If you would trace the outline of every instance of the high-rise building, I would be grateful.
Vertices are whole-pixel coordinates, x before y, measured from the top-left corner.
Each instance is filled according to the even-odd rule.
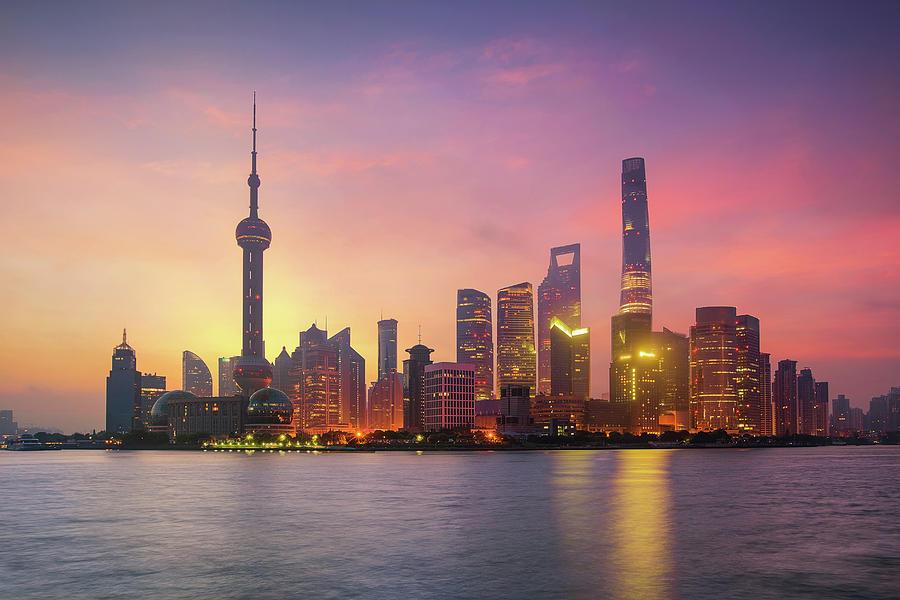
[[[487,294],[473,289],[459,289],[457,293],[456,330],[457,362],[476,365],[476,401],[492,399],[494,390],[493,371],[494,356],[492,328],[491,299]]]
[[[590,332],[588,328],[572,329],[559,319],[553,316],[549,333],[550,341],[550,396],[574,396],[588,398],[590,391]]]
[[[829,437],[830,431],[828,416],[829,392],[828,387],[828,382],[822,382],[820,381],[815,383],[815,403],[813,409],[814,427],[815,435],[821,437]]]
[[[233,356],[231,357],[222,357],[218,359],[218,397],[224,397],[236,395],[240,394],[240,389],[235,382],[233,374],[235,368],[241,356]]]
[[[385,376],[373,383],[369,390],[368,407],[368,428],[375,430],[399,430],[404,426],[403,404],[403,385],[402,376],[395,372],[387,372]]]
[[[475,412],[475,366],[470,364],[445,362],[440,362],[425,366],[425,431],[434,431],[445,429],[470,429],[474,426]]]
[[[816,400],[815,385],[815,381],[810,368],[805,368],[800,370],[797,380],[797,411],[798,415],[797,426],[797,433],[805,435],[815,435],[816,426],[815,421],[814,409]]]
[[[211,374],[206,364],[199,356],[192,352],[187,350],[183,351],[182,370],[182,389],[199,397],[212,397],[213,386]]]
[[[131,431],[137,416],[140,412],[141,373],[136,369],[136,356],[133,348],[127,343],[124,329],[122,343],[114,347],[111,369],[107,378],[106,395],[106,431],[112,433],[121,433]]]
[[[273,365],[273,379],[270,387],[277,389],[287,394],[290,387],[290,372],[292,365],[292,361],[290,355],[286,350],[284,345],[281,352],[276,358]]]
[[[658,389],[659,398],[658,405],[658,420],[661,431],[664,419],[674,429],[688,429],[690,425],[689,409],[690,399],[690,363],[689,358],[690,352],[688,336],[663,328],[662,332],[652,332],[652,350],[658,363],[657,369],[659,374]]]
[[[620,303],[620,313],[629,313],[634,312],[652,314],[650,239],[647,192],[644,158],[630,158],[623,160],[622,179],[622,216],[623,238],[623,258]]]
[[[530,417],[531,411],[531,393],[527,386],[515,385],[506,385],[500,388],[500,397],[499,416],[497,424],[498,432],[510,434],[523,434],[530,433],[533,428],[533,422]]]
[[[242,289],[243,319],[241,356],[234,371],[234,379],[244,396],[248,397],[257,390],[269,386],[272,380],[272,368],[265,356],[265,347],[263,333],[263,253],[270,245],[272,237],[270,228],[258,215],[258,191],[260,180],[257,169],[256,132],[256,105],[254,93],[251,162],[251,173],[248,179],[250,191],[250,201],[249,216],[238,224],[235,235],[237,243],[243,250],[243,280]]]
[[[383,319],[378,322],[378,380],[382,379],[385,375],[399,372],[397,366],[398,356],[397,327],[398,323],[396,319]]]
[[[581,329],[581,295],[580,244],[576,244],[551,248],[549,265],[547,275],[538,288],[538,312],[537,329],[538,347],[537,351],[538,361],[538,371],[537,394],[551,394],[551,328],[553,319],[557,319],[571,330]]]
[[[527,385],[532,391],[536,388],[536,358],[534,338],[534,322],[532,285],[526,282],[503,288],[498,291],[497,310],[497,385]]]
[[[854,407],[850,409],[850,424],[849,431],[855,433],[863,431],[865,423],[865,413],[862,408]]]
[[[839,394],[837,398],[833,400],[832,427],[832,435],[840,436],[845,435],[851,432],[850,425],[850,399],[843,394]]]
[[[736,322],[736,334],[737,338],[735,371],[735,385],[737,396],[735,409],[736,413],[736,424],[739,432],[755,435],[759,435],[762,429],[762,416],[760,370],[760,328],[758,318],[748,315],[738,315]]]
[[[691,414],[693,427],[702,430],[723,429],[729,431],[738,431],[737,404],[738,397],[736,385],[738,356],[737,317],[735,307],[714,306],[696,308],[696,324],[691,327],[690,334],[691,356]]]
[[[18,423],[13,420],[13,410],[0,410],[0,436],[13,436],[18,434]]]
[[[775,435],[774,406],[772,392],[772,379],[770,358],[770,354],[766,353],[760,353],[760,372],[759,376],[760,386],[760,435],[771,436]]]
[[[329,343],[327,333],[313,324],[308,330],[301,332],[299,345],[291,355],[292,364],[288,374],[287,395],[294,407],[294,422],[297,428],[312,433],[349,428],[349,424],[341,420],[341,379],[338,367],[339,359],[339,351],[333,344]]]
[[[166,377],[153,374],[142,373],[141,376],[140,409],[134,425],[134,429],[139,429],[148,430],[151,424],[150,419],[150,414],[153,406],[158,398],[162,396],[166,391]]]
[[[797,382],[796,361],[786,359],[779,362],[775,373],[772,392],[773,396],[775,429],[775,435],[779,437],[789,436],[798,432]]]
[[[429,356],[435,351],[420,343],[406,350],[410,357],[403,362],[404,370],[405,395],[403,427],[409,432],[419,433],[424,431],[425,404],[425,367],[433,362]],[[476,364],[476,391],[478,388],[478,368]],[[458,341],[459,339],[459,319],[458,322]]]
[[[365,372],[365,360],[351,345],[350,328],[346,327],[328,340],[331,345],[337,349],[338,355],[338,369],[340,374],[341,406],[341,421],[349,424],[351,428],[362,429],[366,427],[366,395]]]

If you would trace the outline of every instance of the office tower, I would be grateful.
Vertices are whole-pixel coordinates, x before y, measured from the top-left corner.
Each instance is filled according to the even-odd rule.
[[[473,289],[460,289],[457,293],[456,330],[457,362],[461,363],[474,364],[476,368],[476,401],[483,401],[493,398],[493,363],[494,359],[492,326],[491,299],[487,294]]]
[[[549,335],[550,341],[550,396],[577,396],[585,399],[589,397],[590,389],[590,332],[588,328],[571,329],[558,318],[552,317]]]
[[[402,376],[395,372],[388,372],[380,379],[372,384],[369,390],[368,409],[368,428],[375,430],[399,430],[404,426],[403,403],[403,385]]]
[[[0,435],[7,436],[17,435],[18,431],[18,424],[13,419],[13,410],[0,410]]]
[[[365,372],[365,360],[351,345],[350,327],[346,327],[328,340],[331,345],[338,350],[338,368],[340,375],[341,412],[341,421],[349,424],[352,429],[366,429],[366,395]]]
[[[397,328],[398,322],[394,319],[383,319],[377,322],[378,328],[378,379],[382,379],[387,374],[397,372],[398,351],[397,334]]]
[[[403,425],[407,431],[419,433],[424,431],[425,401],[425,392],[424,383],[426,366],[432,364],[430,354],[435,351],[420,343],[406,350],[410,357],[403,362],[404,370],[405,394],[406,398]],[[478,394],[478,367],[476,363],[476,399]],[[459,317],[458,319],[458,338],[459,342]],[[460,352],[459,345],[456,352]],[[487,325],[490,327],[490,320]],[[490,370],[487,375],[490,377]]]
[[[798,414],[797,427],[797,433],[805,435],[815,435],[815,424],[814,407],[816,399],[815,392],[815,380],[809,367],[801,370],[797,380],[797,410]]]
[[[865,413],[862,408],[855,407],[850,409],[850,424],[849,431],[856,433],[862,432],[865,425]]]
[[[737,406],[736,371],[738,358],[737,345],[737,316],[735,307],[716,306],[696,308],[696,323],[690,328],[691,364],[691,414],[693,427],[702,430],[737,430]]]
[[[569,423],[577,430],[586,429],[586,399],[580,396],[568,395],[570,396],[536,395],[532,401],[530,414],[536,429],[540,432],[546,428],[540,426],[556,421]]]
[[[890,407],[889,396],[884,395],[876,397],[872,397],[870,401],[870,405],[868,413],[868,425],[864,428],[870,432],[879,433],[883,433],[889,431],[889,423]]]
[[[270,387],[277,389],[287,394],[290,386],[290,371],[292,366],[292,362],[289,352],[288,354],[284,345],[281,352],[276,358],[273,365],[273,378]]]
[[[515,385],[503,385],[500,390],[500,396],[499,417],[497,425],[498,432],[509,434],[526,434],[532,431],[530,390],[527,386]]]
[[[234,380],[233,373],[241,356],[234,356],[232,357],[222,357],[218,359],[218,396],[223,397],[237,395],[241,392]]]
[[[425,366],[425,431],[437,431],[443,429],[471,429],[474,424],[475,412],[475,366],[470,364],[445,362],[440,362]],[[529,299],[531,294],[529,285]],[[498,314],[500,304],[498,301]]]
[[[796,361],[786,359],[779,362],[775,373],[772,392],[773,396],[775,428],[775,435],[779,437],[789,436],[798,432],[797,387]]]
[[[341,377],[338,369],[339,355],[338,349],[328,341],[327,333],[313,324],[307,331],[301,332],[299,345],[291,355],[292,363],[288,377],[287,394],[295,409],[294,422],[296,427],[310,433],[319,433],[336,429],[349,429],[349,424],[341,421]]]
[[[828,437],[830,433],[828,417],[828,405],[829,401],[828,388],[828,382],[815,382],[815,403],[813,408],[814,428],[814,435],[821,437]]]
[[[243,319],[241,356],[234,371],[234,379],[246,398],[257,390],[269,386],[272,380],[272,369],[265,357],[265,349],[263,333],[263,253],[270,245],[272,237],[270,228],[258,215],[258,191],[260,180],[257,169],[256,132],[256,105],[254,93],[251,162],[251,173],[248,179],[250,191],[250,201],[249,216],[238,224],[235,235],[237,243],[243,252],[243,282],[242,287]]]
[[[538,371],[537,394],[550,394],[551,332],[552,319],[556,318],[570,330],[581,329],[581,284],[580,261],[580,243],[565,246],[551,248],[549,265],[547,275],[538,288],[538,319],[537,323],[538,353]]]
[[[142,373],[141,378],[140,405],[139,413],[136,417],[134,428],[148,430],[150,426],[150,414],[153,406],[158,398],[162,396],[166,391],[166,377],[153,374]]]
[[[760,371],[759,375],[760,387],[760,435],[771,436],[775,435],[774,407],[772,393],[772,379],[770,359],[770,354],[766,353],[760,353]]]
[[[759,435],[762,427],[761,387],[760,376],[760,328],[758,318],[750,315],[738,315],[736,326],[737,346],[735,369],[735,385],[737,396],[736,407],[736,425],[739,432],[755,435]]]
[[[664,421],[668,429],[681,430],[690,428],[689,406],[690,402],[690,359],[690,346],[688,336],[663,328],[662,332],[652,332],[652,350],[658,362],[658,422],[662,431]]]
[[[199,356],[192,352],[183,350],[182,371],[182,389],[199,397],[212,397],[212,379],[211,374],[206,364]]]
[[[840,436],[845,435],[851,431],[850,426],[850,399],[843,394],[839,394],[837,398],[833,400],[832,427],[832,435]]]
[[[620,303],[620,313],[652,313],[650,238],[645,167],[644,158],[630,158],[623,160],[622,183],[623,258]]]
[[[497,311],[497,385],[501,386],[510,384],[525,385],[534,391],[536,383],[536,359],[534,339],[534,324],[532,286],[526,282],[504,288],[498,290]]]
[[[114,347],[111,369],[107,378],[106,395],[106,431],[110,433],[119,433],[131,431],[136,417],[140,412],[141,373],[136,369],[136,356],[132,347],[127,344],[125,330],[123,330],[122,343]]]
[[[655,413],[658,397],[658,374],[644,370],[655,371],[658,366],[652,355],[653,336],[651,329],[651,313],[630,312],[617,314],[611,317],[611,360],[609,374],[610,402],[617,406],[609,412],[623,418],[622,422],[613,425],[637,434],[649,427]]]

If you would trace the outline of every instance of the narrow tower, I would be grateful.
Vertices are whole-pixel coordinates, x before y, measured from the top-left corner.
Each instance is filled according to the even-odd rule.
[[[246,397],[259,389],[268,387],[272,380],[272,368],[265,357],[265,349],[263,337],[263,253],[271,244],[271,232],[269,227],[258,215],[258,189],[260,185],[260,179],[257,173],[256,128],[256,105],[254,92],[253,105],[251,171],[248,181],[250,192],[249,216],[238,224],[235,235],[238,244],[243,250],[243,320],[241,357],[233,373],[235,381]]]
[[[643,158],[630,158],[623,160],[622,183],[623,258],[620,304],[620,313],[637,313],[652,314],[650,239],[645,166]]]

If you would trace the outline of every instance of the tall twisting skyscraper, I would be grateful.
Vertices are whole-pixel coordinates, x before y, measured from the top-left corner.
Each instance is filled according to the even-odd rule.
[[[643,158],[630,158],[623,160],[622,185],[623,260],[620,302],[620,313],[652,313],[650,239],[645,166]]]
[[[249,216],[238,224],[235,235],[238,244],[243,250],[243,320],[241,357],[234,371],[234,378],[244,395],[248,396],[257,390],[268,386],[272,380],[272,367],[266,359],[263,335],[263,252],[270,246],[272,235],[269,227],[258,215],[258,189],[260,185],[260,179],[257,173],[256,128],[256,106],[254,93],[251,162],[251,173],[248,179],[250,194]]]
[[[547,274],[538,289],[538,320],[537,325],[538,351],[538,394],[551,394],[551,339],[551,324],[554,318],[570,329],[575,330],[581,328],[581,299],[580,244],[573,244],[550,249],[550,263]]]
[[[493,364],[494,358],[492,328],[491,299],[487,294],[473,289],[460,289],[457,293],[456,330],[456,359],[458,363],[466,363],[475,365],[476,379],[475,387],[476,401],[490,400],[493,396]]]
[[[497,309],[497,381],[498,387],[508,384],[527,385],[534,396],[536,381],[536,358],[534,338],[534,324],[532,287],[530,283],[525,282],[498,290]]]

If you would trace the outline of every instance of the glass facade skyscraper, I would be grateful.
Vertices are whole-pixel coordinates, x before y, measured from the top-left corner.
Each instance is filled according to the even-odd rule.
[[[213,393],[213,387],[211,373],[204,361],[199,356],[192,352],[186,350],[183,352],[182,389],[193,394],[198,397],[212,397]]]
[[[738,398],[736,378],[738,358],[737,317],[735,307],[715,306],[696,308],[696,324],[690,328],[691,402],[690,407],[693,427],[702,430],[737,430],[737,404]]]
[[[115,346],[112,358],[111,370],[107,378],[106,397],[106,431],[111,433],[131,431],[136,420],[140,418],[140,407],[141,374],[136,368],[136,356],[133,348],[127,344],[126,335],[124,329],[122,343]]]
[[[494,356],[492,326],[491,299],[487,294],[473,289],[460,289],[457,293],[456,328],[456,362],[475,365],[476,380],[475,387],[476,401],[490,400],[493,396],[493,366]]]
[[[538,306],[537,334],[538,378],[538,394],[550,394],[551,364],[551,326],[553,319],[557,319],[571,330],[581,329],[581,298],[580,243],[565,246],[550,248],[550,260],[547,275],[538,288],[537,298]]]
[[[786,359],[779,361],[774,377],[773,388],[773,395],[775,430],[775,435],[781,437],[798,433],[797,378],[796,361]]]
[[[398,350],[397,335],[397,328],[398,322],[394,319],[383,319],[377,322],[378,328],[378,379],[381,379],[389,374],[397,373]]]
[[[551,382],[550,389],[550,395],[557,396],[576,396],[583,399],[588,399],[590,391],[590,332],[588,328],[570,329],[559,318],[552,318],[550,333],[550,352],[551,356],[550,367]]]
[[[534,317],[532,284],[525,282],[498,290],[497,309],[497,387],[509,384],[527,385],[534,396],[536,381],[536,356],[534,338]]]
[[[620,313],[652,313],[650,238],[645,165],[643,158],[630,158],[623,160],[622,179],[622,207],[623,255],[620,306]]]

